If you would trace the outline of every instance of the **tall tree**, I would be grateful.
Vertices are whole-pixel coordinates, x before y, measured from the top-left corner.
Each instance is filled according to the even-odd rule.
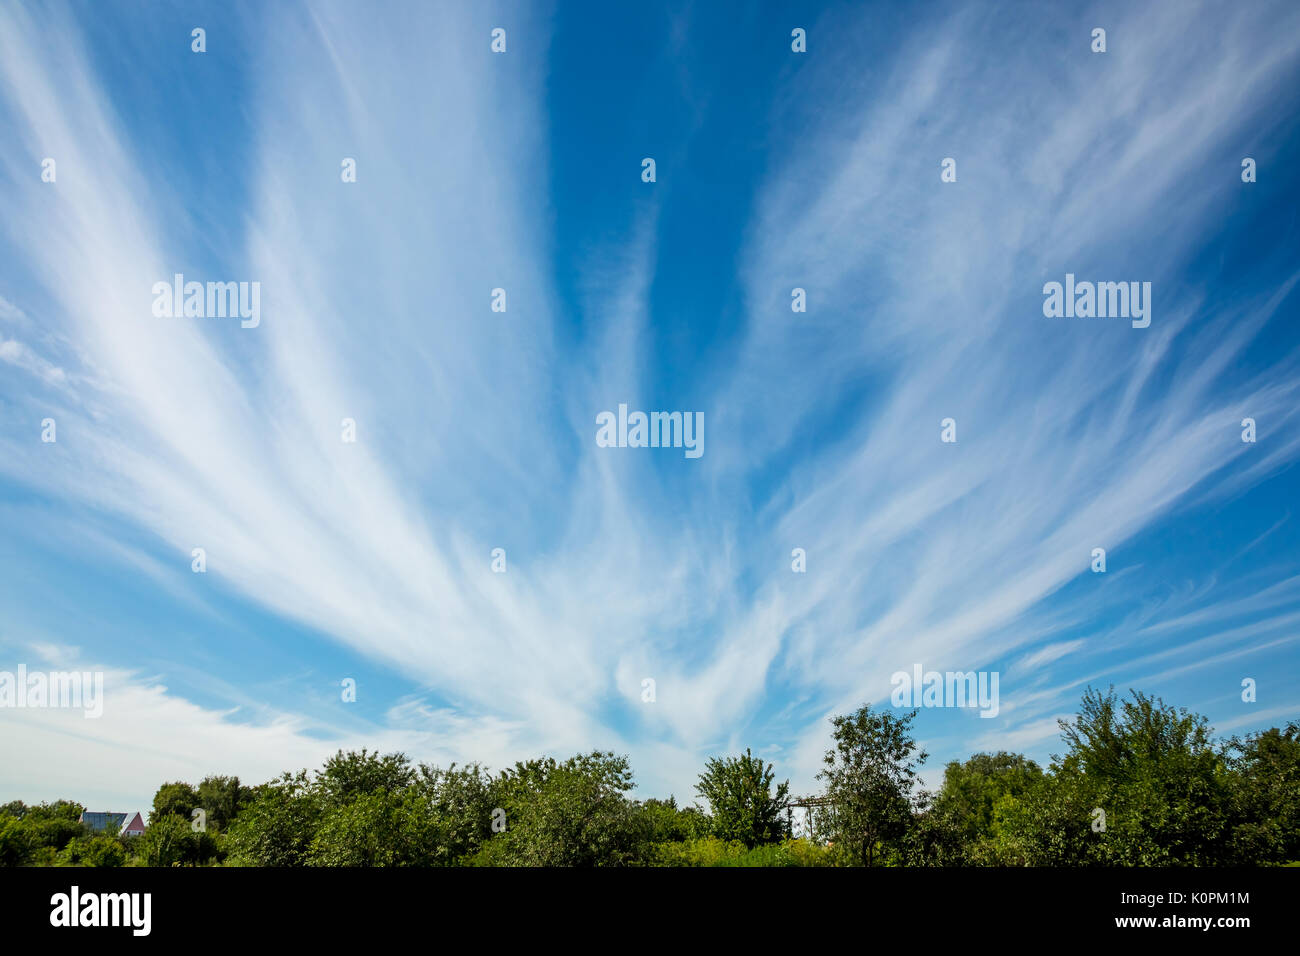
[[[186,782],[167,782],[160,786],[154,797],[150,817],[150,825],[169,815],[176,815],[188,822],[191,818],[191,813],[194,808],[201,806],[199,797],[194,787]]]
[[[318,866],[429,866],[434,862],[436,843],[436,823],[421,795],[414,791],[398,792],[377,790],[361,795],[346,803],[329,806],[324,812],[310,848],[309,863]]]
[[[236,818],[229,831],[227,842],[231,861],[237,864],[270,867],[305,866],[322,813],[322,801],[318,790],[309,779],[306,770],[295,774],[287,774],[258,788],[257,797]]]
[[[196,806],[203,808],[206,814],[208,824],[220,831],[225,832],[243,805],[251,800],[251,791],[245,787],[241,787],[238,776],[210,776],[203,779],[196,789]]]
[[[380,791],[401,792],[414,782],[417,774],[406,755],[399,753],[383,755],[363,749],[359,751],[339,751],[327,760],[316,781],[322,799],[326,804],[335,805],[346,803],[362,795]]]
[[[1104,693],[1088,687],[1075,719],[1059,721],[1067,748],[1064,756],[1054,756],[1050,772],[1021,796],[1005,795],[996,807],[1000,862],[1057,866],[1102,865],[1119,866],[1208,865],[1231,862],[1234,821],[1233,776],[1221,748],[1214,745],[1206,718],[1135,691],[1122,701],[1112,688]]]
[[[20,822],[28,836],[33,849],[46,848],[55,851],[63,849],[70,840],[87,832],[87,827],[78,821],[85,808],[80,804],[63,799],[27,807]]]
[[[828,805],[813,813],[816,832],[843,846],[858,864],[873,866],[881,850],[897,849],[913,822],[914,804],[922,795],[914,793],[916,769],[929,755],[918,751],[909,729],[917,711],[898,717],[886,711],[873,712],[867,704],[851,715],[831,717],[834,746],[824,755],[825,768],[817,776],[824,781]]]
[[[641,803],[641,811],[648,824],[650,842],[656,843],[692,841],[710,835],[712,828],[711,818],[696,806],[679,807],[672,795],[665,800],[650,798]]]
[[[476,857],[475,863],[526,866],[609,866],[638,862],[647,849],[648,824],[638,808],[626,795],[634,785],[627,757],[605,752],[591,752],[558,763],[553,757],[520,763],[497,778],[503,798],[499,820],[504,830],[492,834]]]
[[[134,847],[141,861],[149,867],[168,867],[179,864],[196,862],[198,837],[191,829],[190,825],[177,814],[166,813],[150,823],[144,834],[137,838]]]
[[[710,759],[696,786],[697,793],[710,804],[714,835],[722,839],[739,841],[751,848],[761,844],[779,841],[789,833],[783,814],[789,795],[789,780],[773,787],[774,773],[772,764],[766,764],[747,749],[743,756]]]
[[[1263,862],[1288,862],[1300,860],[1300,723],[1290,722],[1284,730],[1277,728],[1228,741],[1229,761],[1235,776],[1234,810],[1240,822],[1234,834],[1233,862],[1242,865],[1257,865]]]
[[[432,849],[434,865],[451,865],[475,853],[493,836],[492,823],[494,811],[505,806],[502,778],[493,776],[478,763],[461,766],[453,764],[446,769],[424,764],[420,766],[419,779],[413,788],[421,793],[427,804],[427,812],[436,829],[436,843]]]
[[[1022,755],[1001,751],[995,754],[977,753],[964,762],[951,761],[945,769],[943,785],[934,798],[931,811],[957,826],[968,842],[974,842],[991,836],[995,820],[994,808],[1005,794],[1018,797],[1029,790],[1043,775],[1038,764]]]

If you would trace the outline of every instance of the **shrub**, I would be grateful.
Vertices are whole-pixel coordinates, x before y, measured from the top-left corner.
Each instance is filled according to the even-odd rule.
[[[26,864],[31,856],[34,847],[26,828],[19,819],[8,814],[0,814],[0,866],[14,867]]]
[[[127,851],[117,839],[104,835],[96,834],[75,837],[61,853],[62,860],[69,865],[100,868],[107,867],[120,867],[126,862]]]

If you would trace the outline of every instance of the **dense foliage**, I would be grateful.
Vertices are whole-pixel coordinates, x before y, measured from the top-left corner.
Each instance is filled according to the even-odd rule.
[[[406,755],[340,751],[312,774],[303,769],[250,789],[231,776],[162,783],[155,795],[145,835],[129,838],[91,831],[78,820],[85,808],[68,800],[29,806],[18,800],[0,806],[0,866],[216,865],[291,866],[779,866],[1264,865],[1300,861],[1300,723],[1216,742],[1205,719],[1135,691],[1126,699],[1089,689],[1074,720],[1060,722],[1065,752],[1044,768],[1020,754],[982,753],[948,764],[936,794],[917,790],[917,771],[926,758],[911,735],[916,712],[897,714],[868,707],[831,720],[832,747],[825,755],[822,793],[807,801],[791,800],[788,782],[776,783],[774,767],[751,753],[709,759],[695,789],[707,807],[679,806],[674,798],[632,800],[633,775],[626,757],[606,752],[526,761],[494,774],[478,764],[443,768],[410,762]],[[811,806],[799,839],[792,832],[791,803]]]
[[[696,786],[698,794],[708,802],[711,809],[713,835],[723,840],[743,843],[748,848],[777,841],[788,835],[788,826],[783,814],[789,795],[789,782],[783,782],[772,789],[774,774],[772,766],[755,757],[747,750],[743,756],[710,759]]]

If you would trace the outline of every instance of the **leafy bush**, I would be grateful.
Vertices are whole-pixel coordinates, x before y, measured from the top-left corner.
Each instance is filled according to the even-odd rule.
[[[625,796],[634,784],[627,758],[610,753],[594,752],[559,762],[551,758],[520,763],[499,778],[506,830],[490,838],[475,865],[503,864],[521,866],[607,866],[642,862],[648,849],[649,823],[639,807]]]
[[[290,867],[307,865],[312,843],[322,814],[321,800],[318,792],[308,779],[305,770],[295,774],[286,774],[259,789],[252,803],[240,813],[231,826],[227,836],[228,859],[232,864],[271,867]]]
[[[803,839],[787,839],[777,843],[765,844],[750,848],[740,841],[725,841],[713,836],[693,840],[662,843],[655,846],[651,861],[656,866],[707,867],[790,867],[835,865],[836,856],[831,849]]]
[[[115,838],[99,834],[75,837],[61,853],[61,861],[69,865],[100,868],[122,866],[126,862],[127,851],[120,841]]]
[[[197,835],[192,831],[190,822],[175,814],[167,814],[150,822],[145,833],[138,838],[133,848],[144,864],[151,867],[167,867],[196,862],[198,856]]]
[[[309,864],[319,866],[427,866],[433,864],[436,841],[436,826],[425,800],[417,793],[394,793],[379,790],[361,794],[345,804],[327,808],[310,847]]]
[[[670,796],[667,800],[649,799],[641,803],[641,812],[646,821],[649,842],[653,844],[696,840],[712,833],[713,820],[697,807],[678,808],[674,797]]]
[[[747,749],[743,756],[710,759],[697,784],[696,790],[710,805],[713,835],[728,841],[739,841],[750,847],[780,840],[789,833],[783,814],[789,795],[789,781],[778,784],[773,792],[774,773],[771,765],[756,757]]]
[[[174,815],[186,820],[190,820],[192,810],[200,805],[198,794],[190,784],[182,782],[169,782],[162,785],[155,794],[149,818],[150,824],[168,815]]]
[[[34,848],[28,831],[17,817],[4,813],[0,813],[0,866],[13,867],[23,865],[28,862]]]

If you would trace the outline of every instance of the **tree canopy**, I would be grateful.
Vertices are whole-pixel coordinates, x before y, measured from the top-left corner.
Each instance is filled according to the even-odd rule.
[[[81,820],[83,805],[66,800],[30,805],[16,799],[0,806],[0,865],[149,866],[779,866],[1261,865],[1300,862],[1300,722],[1218,741],[1205,718],[1142,693],[1087,689],[1073,719],[1060,721],[1063,749],[1045,768],[1023,755],[999,750],[948,762],[936,794],[920,791],[916,774],[927,758],[911,730],[918,713],[866,707],[834,717],[808,833],[797,840],[788,828],[789,781],[777,782],[775,766],[752,753],[708,758],[695,786],[702,805],[680,806],[675,798],[636,800],[629,758],[608,751],[527,760],[495,773],[477,763],[444,767],[413,763],[406,754],[339,750],[316,771],[301,770],[249,788],[232,776],[207,776],[196,785],[175,779],[157,787],[144,836],[93,833]]]

